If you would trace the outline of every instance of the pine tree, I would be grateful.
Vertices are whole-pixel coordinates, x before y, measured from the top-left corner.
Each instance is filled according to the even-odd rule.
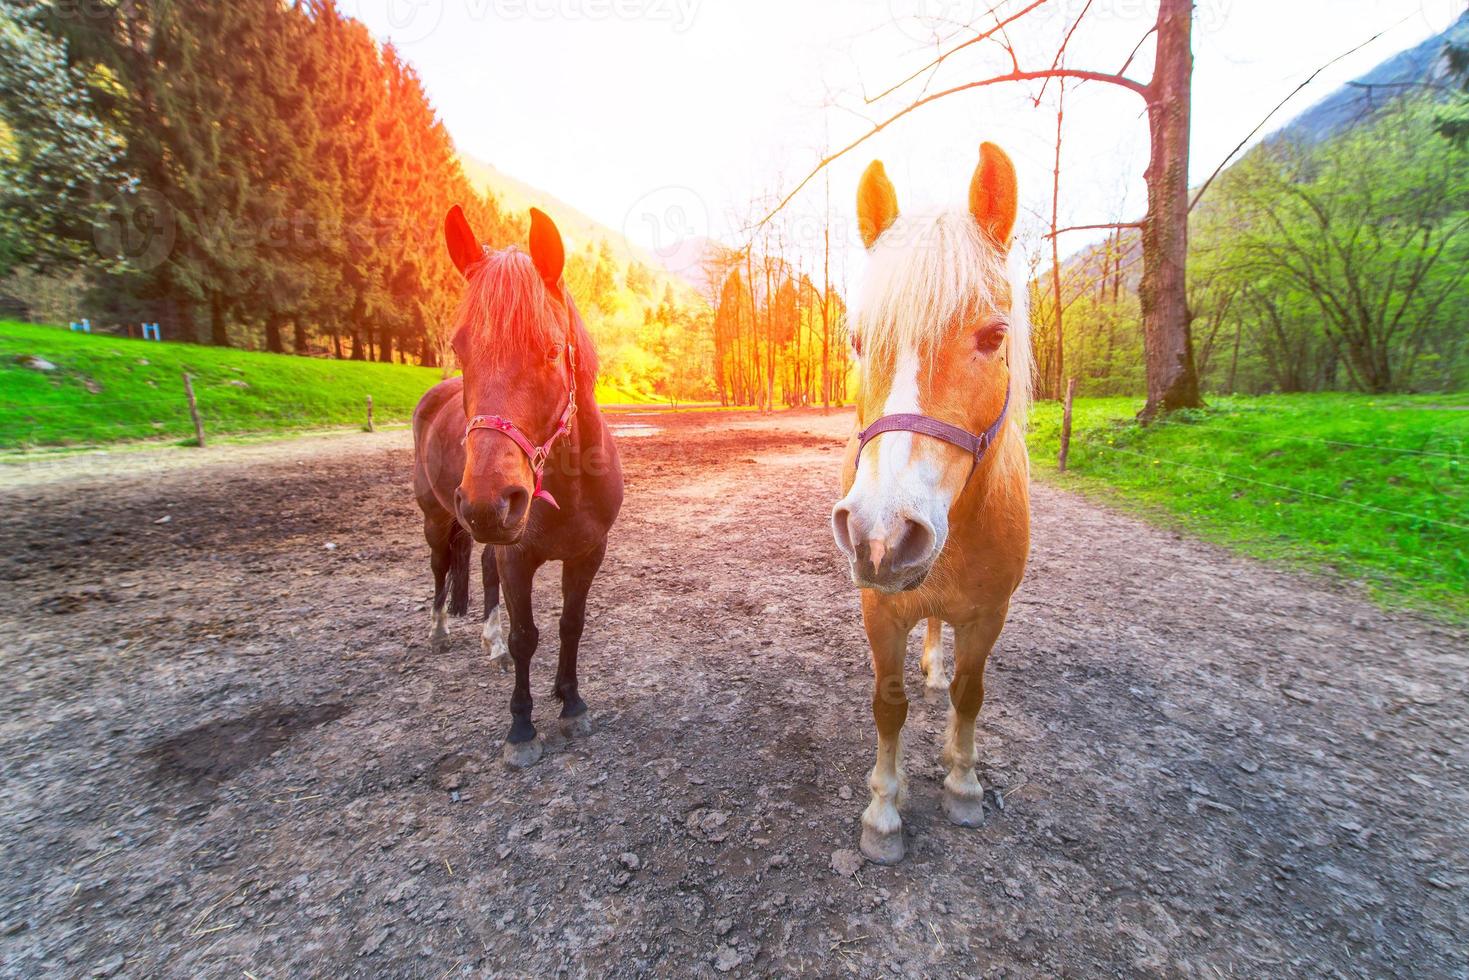
[[[122,187],[120,136],[87,105],[85,79],[68,62],[65,45],[45,33],[38,10],[0,11],[0,164],[0,276],[19,265],[75,265],[97,256],[86,247],[93,222],[103,217],[106,203]]]
[[[318,151],[319,162],[335,171],[337,193],[319,246],[339,277],[334,298],[318,308],[318,313],[329,325],[340,353],[339,331],[344,327],[351,340],[351,359],[366,359],[365,339],[371,343],[371,319],[389,305],[384,263],[378,249],[382,189],[377,182],[388,167],[378,138],[386,92],[376,44],[362,24],[343,17],[332,2],[318,5],[314,21],[319,41],[331,70],[318,80],[313,98],[322,136]]]

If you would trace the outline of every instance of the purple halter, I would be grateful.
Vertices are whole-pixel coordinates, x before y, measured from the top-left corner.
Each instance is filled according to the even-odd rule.
[[[996,440],[1008,414],[1010,396],[1007,388],[1005,403],[996,421],[982,433],[976,435],[958,426],[924,415],[908,413],[894,414],[881,417],[858,434],[859,441],[858,460],[865,445],[878,435],[890,432],[903,431],[926,435],[949,443],[972,455],[971,475]]]

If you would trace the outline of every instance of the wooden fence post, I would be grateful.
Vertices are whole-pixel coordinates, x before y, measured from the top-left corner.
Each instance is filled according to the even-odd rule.
[[[368,432],[375,432],[375,428],[373,416],[373,399],[371,395],[366,395],[366,413],[367,423],[366,428]]]
[[[195,393],[193,389],[190,374],[186,370],[183,374],[183,381],[189,409],[192,419],[196,435],[197,445],[202,448],[206,445],[204,428],[197,404]]]
[[[1063,473],[1066,471],[1072,427],[1073,409],[1073,402],[1076,385],[1076,378],[1069,378],[1065,398],[1058,461],[1059,472]]]

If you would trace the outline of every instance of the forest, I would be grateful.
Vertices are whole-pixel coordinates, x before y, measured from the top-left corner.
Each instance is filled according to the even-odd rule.
[[[524,242],[526,217],[471,182],[413,67],[330,0],[297,3],[251,0],[228,4],[159,3],[19,4],[0,16],[0,148],[7,162],[0,187],[0,290],[33,318],[63,322],[86,315],[106,329],[136,333],[141,322],[158,322],[164,339],[296,354],[450,367],[447,328],[459,295],[459,279],[442,246],[442,216],[457,202],[492,247]],[[711,396],[706,306],[690,287],[609,249],[605,241],[586,240],[569,252],[566,277],[600,345],[609,380],[634,394],[682,399]]]
[[[1469,47],[1445,43],[1439,71],[1432,80],[1404,87],[1323,140],[1287,131],[1256,146],[1206,188],[1196,189],[1190,223],[1188,300],[1193,353],[1204,393],[1247,394],[1348,391],[1369,393],[1463,391],[1469,384],[1469,130],[1462,121],[1469,102]],[[1105,396],[1135,394],[1144,387],[1143,341],[1138,302],[1138,232],[1120,228],[1060,265],[1060,317],[1057,312],[1054,272],[1038,262],[1032,289],[1039,391],[1054,399],[1074,377],[1082,394]]]
[[[454,368],[445,333],[458,295],[457,277],[440,244],[440,221],[451,203],[464,204],[477,231],[495,248],[524,240],[525,215],[469,175],[411,64],[329,0],[61,4],[24,0],[0,17],[0,297],[9,315],[62,323],[85,312],[105,329],[131,333],[143,322],[158,322],[166,339],[285,353]],[[1429,79],[1395,89],[1350,124],[1316,140],[1285,132],[1264,140],[1206,186],[1190,191],[1186,337],[1202,393],[1446,391],[1469,386],[1465,323],[1469,315],[1469,60],[1460,21]],[[639,398],[766,408],[842,404],[854,391],[843,295],[832,274],[828,208],[825,249],[798,260],[782,250],[779,212],[737,248],[707,242],[699,288],[607,237],[572,237],[566,276],[602,352],[605,382]],[[1056,398],[1073,377],[1084,395],[1131,395],[1147,389],[1144,220],[1066,258],[1033,232],[1021,245],[1031,257],[1038,392]]]

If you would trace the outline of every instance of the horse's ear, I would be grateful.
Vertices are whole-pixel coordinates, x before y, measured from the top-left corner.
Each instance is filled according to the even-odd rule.
[[[874,160],[864,172],[859,184],[857,203],[859,230],[865,247],[871,249],[882,234],[891,226],[898,216],[898,208],[895,190],[887,176],[882,161]]]
[[[530,254],[536,268],[545,283],[554,288],[560,280],[565,261],[564,245],[558,229],[550,217],[538,209],[531,208],[529,242]]]
[[[1018,183],[1015,167],[1009,156],[997,145],[985,141],[980,147],[980,161],[972,178],[969,191],[969,209],[981,229],[1001,251],[1008,253],[1018,211]]]
[[[445,227],[446,242],[451,259],[461,273],[467,275],[468,268],[484,256],[483,248],[474,234],[460,206],[456,204],[450,210],[446,218]]]

